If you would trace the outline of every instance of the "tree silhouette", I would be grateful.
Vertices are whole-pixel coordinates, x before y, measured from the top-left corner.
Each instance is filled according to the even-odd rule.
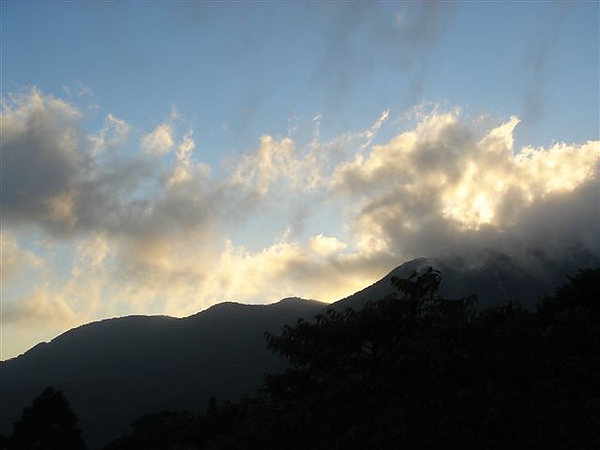
[[[0,434],[0,450],[5,450],[9,449],[10,440],[9,437],[5,436],[1,433]]]
[[[13,434],[9,448],[17,450],[23,449],[32,450],[38,449],[49,450],[75,450],[86,449],[80,430],[76,428],[77,417],[62,392],[51,387],[47,387],[33,402],[31,406],[25,408],[19,421],[14,423]]]
[[[391,278],[399,294],[369,303],[360,311],[328,312],[312,323],[301,320],[294,326],[285,326],[279,336],[267,335],[268,347],[289,359],[292,365],[284,373],[266,376],[266,391],[270,402],[278,408],[279,414],[271,419],[283,424],[278,442],[285,442],[287,448],[441,448],[453,442],[476,448],[593,448],[600,443],[600,397],[597,387],[600,363],[600,321],[592,313],[600,303],[600,270],[584,270],[558,289],[555,296],[541,301],[538,314],[521,308],[517,302],[475,313],[475,296],[446,301],[437,295],[442,273],[432,269],[411,273],[407,279]]]
[[[413,320],[420,315],[423,307],[426,302],[432,303],[436,298],[442,278],[441,272],[429,267],[421,272],[415,270],[406,278],[401,278],[397,276],[392,276],[391,281],[392,285],[398,290],[398,292],[403,294],[408,306],[408,317]]]
[[[600,315],[600,269],[582,271],[556,290],[556,295],[541,300],[536,312],[523,309],[517,301],[475,313],[475,296],[446,301],[437,295],[441,274],[431,268],[411,275],[406,279],[393,278],[398,294],[365,305],[360,311],[330,309],[311,322],[304,320],[284,327],[279,335],[266,334],[268,347],[288,359],[291,365],[282,373],[267,376],[261,394],[235,404],[210,402],[206,415],[148,418],[134,425],[134,434],[109,449],[183,448],[188,444],[211,450],[277,449],[300,450],[306,449],[385,448],[427,449],[454,447],[497,449],[600,449]]]

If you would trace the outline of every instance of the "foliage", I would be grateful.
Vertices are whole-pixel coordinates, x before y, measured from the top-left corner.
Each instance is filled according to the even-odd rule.
[[[119,439],[107,447],[114,450],[123,449],[154,450],[184,448],[189,439],[187,437],[192,431],[194,423],[193,418],[189,413],[173,411],[164,411],[159,413],[149,414],[144,416],[137,420],[132,424],[133,434],[132,436]]]
[[[33,402],[31,406],[25,408],[19,421],[15,422],[12,437],[4,440],[7,448],[18,450],[73,450],[86,449],[80,430],[76,428],[77,417],[62,392],[51,387],[47,387]]]
[[[163,442],[163,448],[236,449],[287,449],[388,448],[433,449],[455,444],[468,448],[500,449],[508,448],[573,449],[600,448],[600,318],[598,313],[600,298],[600,270],[583,270],[549,297],[541,301],[536,312],[524,310],[516,302],[475,313],[475,297],[444,301],[437,294],[442,275],[431,268],[403,279],[391,279],[399,294],[369,303],[361,311],[331,309],[309,322],[301,319],[293,326],[285,326],[279,335],[266,334],[268,347],[290,360],[290,366],[284,373],[267,375],[261,394],[236,404],[217,405],[213,400],[206,414],[194,416],[171,413],[151,416],[134,423],[134,434],[110,449],[156,448],[138,442]]]

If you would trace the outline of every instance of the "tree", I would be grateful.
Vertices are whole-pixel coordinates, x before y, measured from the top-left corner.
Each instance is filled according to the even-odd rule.
[[[442,277],[439,271],[430,268],[410,274],[406,279],[395,277],[390,280],[399,293],[367,304],[359,311],[349,310],[342,312],[331,309],[311,323],[300,319],[295,326],[285,326],[279,336],[266,333],[268,347],[290,360],[291,366],[284,373],[266,376],[265,391],[273,403],[282,411],[279,416],[289,416],[282,422],[294,425],[279,437],[286,440],[287,448],[393,448],[407,440],[402,435],[425,419],[420,412],[411,412],[416,401],[408,397],[417,392],[426,398],[424,393],[449,389],[449,384],[437,386],[447,373],[458,374],[465,364],[460,353],[455,355],[452,350],[462,344],[461,331],[472,318],[474,297],[452,301],[440,299],[437,293]]]
[[[0,450],[5,450],[9,449],[10,439],[2,434],[1,432],[0,435]]]
[[[20,420],[14,424],[13,435],[10,448],[33,450],[37,449],[50,450],[76,450],[85,449],[85,444],[80,431],[76,426],[77,417],[62,392],[51,387],[47,387],[33,402],[31,406],[24,409]]]
[[[561,285],[556,291],[555,297],[560,306],[573,308],[578,306],[592,313],[597,313],[600,309],[600,301],[597,300],[600,298],[600,269],[588,269],[581,269],[575,276],[567,276],[569,282]]]
[[[408,318],[413,320],[420,315],[423,307],[426,303],[430,303],[437,299],[437,295],[442,278],[441,272],[430,267],[421,272],[415,270],[410,274],[408,278],[401,278],[397,276],[392,276],[391,280],[392,284],[400,293],[404,294],[404,298],[407,302],[408,306]]]
[[[392,280],[399,293],[365,305],[360,311],[330,309],[311,322],[300,319],[295,326],[285,326],[279,335],[266,334],[268,347],[288,359],[291,365],[283,373],[268,375],[260,395],[235,404],[210,402],[206,415],[191,417],[169,414],[152,416],[134,423],[134,434],[109,449],[185,448],[184,444],[212,450],[280,449],[297,450],[309,449],[382,448],[433,449],[456,446],[493,449],[510,448],[581,449],[600,448],[600,316],[600,269],[582,271],[540,304],[537,312],[525,310],[516,302],[477,312],[474,308],[475,296],[446,301],[437,295],[441,274],[431,268]]]
[[[392,282],[400,294],[369,303],[361,311],[327,312],[312,323],[301,320],[293,327],[287,325],[279,336],[267,335],[268,347],[291,360],[291,367],[281,374],[267,376],[265,390],[271,403],[279,409],[276,419],[283,424],[278,439],[289,448],[440,448],[451,443],[480,448],[600,448],[600,398],[597,387],[600,374],[600,323],[596,314],[600,300],[600,271],[584,270],[558,289],[555,296],[544,301],[536,314],[521,308],[517,302],[475,313],[475,296],[446,301],[437,295],[442,273],[428,268],[404,279],[393,277]]]

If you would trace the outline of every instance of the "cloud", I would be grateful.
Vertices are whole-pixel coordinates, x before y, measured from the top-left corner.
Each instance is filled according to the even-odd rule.
[[[182,186],[193,182],[196,178],[204,179],[208,177],[209,171],[209,167],[203,164],[196,164],[193,160],[193,154],[195,147],[195,142],[193,138],[193,131],[189,130],[183,137],[181,143],[177,146],[176,163],[168,183],[171,187],[176,186]]]
[[[142,230],[175,222],[185,227],[180,220],[182,213],[192,219],[204,216],[206,193],[202,188],[208,172],[206,167],[193,159],[194,143],[191,131],[186,133],[177,144],[172,125],[162,125],[141,138],[141,153],[123,152],[132,126],[110,114],[100,132],[85,134],[83,114],[72,105],[32,89],[28,92],[14,97],[3,105],[3,178],[4,184],[3,211],[5,219],[12,224],[35,224],[55,235],[70,236],[77,233],[106,232],[112,235],[135,235]],[[162,154],[165,150],[177,146],[174,159]]]
[[[310,239],[309,244],[311,250],[318,254],[328,255],[336,253],[342,250],[347,247],[347,245],[334,237],[329,237],[318,234],[320,235],[314,236]]]
[[[553,49],[560,40],[562,29],[567,7],[565,3],[561,3],[554,9],[549,17],[542,16],[540,22],[540,26],[532,45],[529,49],[526,59],[525,67],[528,73],[528,79],[523,98],[523,119],[530,125],[538,122],[542,116],[544,111],[544,101],[547,82],[547,74],[550,69],[552,61],[550,57]]]
[[[95,134],[88,135],[88,139],[91,141],[92,147],[92,155],[94,156],[109,149],[117,147],[120,145],[124,144],[131,131],[131,126],[123,120],[118,118],[111,113],[109,113],[105,120],[104,127]]]
[[[174,142],[172,134],[173,132],[172,127],[168,124],[162,124],[157,126],[155,130],[143,136],[140,143],[142,151],[147,154],[152,155],[161,155],[170,151],[174,147]]]
[[[426,117],[412,130],[402,133],[386,144],[373,147],[369,157],[358,156],[352,161],[340,165],[332,177],[332,188],[340,195],[361,200],[357,203],[354,227],[360,248],[377,249],[376,253],[393,255],[402,260],[424,255],[437,256],[494,249],[523,259],[524,254],[542,251],[556,260],[570,251],[564,241],[577,242],[597,254],[599,241],[590,230],[599,228],[597,208],[590,208],[590,204],[598,204],[597,167],[600,145],[597,141],[577,145],[557,144],[549,148],[527,148],[517,151],[513,148],[513,132],[519,121],[514,118],[490,130],[478,131],[475,123],[471,123],[457,112],[434,113]],[[545,226],[537,217],[543,212]],[[565,220],[565,217],[577,217],[577,221]]]
[[[262,303],[293,295],[333,301],[361,289],[407,259],[418,256],[477,255],[499,252],[534,270],[546,260],[575,259],[584,254],[597,259],[600,246],[597,179],[600,144],[597,140],[574,145],[557,143],[547,148],[514,148],[513,134],[520,120],[513,116],[502,123],[465,117],[459,109],[422,111],[402,123],[408,128],[398,130],[387,109],[364,130],[345,132],[325,142],[320,134],[320,118],[310,142],[266,135],[217,171],[198,160],[193,129],[178,130],[177,121],[148,132],[139,132],[124,120],[108,115],[100,131],[86,132],[86,116],[73,105],[34,89],[3,104],[4,211],[3,247],[7,320],[64,323],[132,313],[166,313],[184,316],[225,300]],[[27,274],[28,286],[18,281],[17,273]],[[381,134],[393,136],[384,142]]]
[[[66,299],[61,296],[47,291],[43,286],[35,290],[32,294],[25,297],[14,302],[7,302],[3,307],[3,313],[2,318],[5,323],[9,325],[21,323],[27,323],[36,322],[58,324],[65,326],[72,326],[78,322],[77,318]]]
[[[288,182],[292,180],[292,174],[296,174],[299,162],[294,155],[295,150],[293,142],[290,138],[285,138],[279,141],[277,141],[270,136],[266,135],[261,137],[260,144],[257,151],[243,156],[236,171],[233,176],[233,182],[248,186],[254,186],[259,195],[265,195],[274,184],[283,178]]]
[[[141,141],[156,150],[171,144],[175,149],[173,155],[150,154],[128,150],[131,125],[109,113],[101,130],[90,134],[85,133],[85,116],[75,106],[33,89],[7,100],[3,105],[2,173],[3,183],[3,248],[6,256],[5,275],[11,275],[32,258],[53,270],[37,271],[29,288],[4,279],[5,295],[10,297],[9,317],[26,317],[18,311],[29,311],[33,318],[46,314],[53,303],[66,314],[63,303],[71,305],[80,317],[87,317],[95,310],[113,303],[110,297],[123,298],[135,283],[142,284],[158,272],[156,280],[166,282],[193,266],[194,258],[188,258],[191,240],[197,239],[206,248],[219,211],[219,187],[208,183],[209,172],[207,167],[195,159],[193,134],[191,130],[181,136],[175,136],[175,128],[169,128],[167,138],[164,127],[147,134]],[[58,256],[31,238],[37,234],[48,240],[62,242],[69,250]],[[132,278],[122,281],[121,269]],[[66,280],[64,272],[70,271],[71,278]],[[158,290],[164,295],[166,284]],[[185,256],[178,260],[178,251]],[[163,147],[150,146],[159,142]],[[148,294],[153,289],[141,289]]]
[[[354,255],[347,255],[338,253],[347,246],[336,238],[318,235],[310,238],[308,246],[296,241],[287,241],[285,235],[271,245],[258,251],[253,251],[242,245],[237,245],[227,240],[218,258],[213,261],[209,277],[202,280],[198,293],[209,298],[220,298],[224,300],[244,300],[251,303],[271,303],[285,297],[301,295],[305,298],[312,298],[331,302],[364,287],[383,268],[369,264],[368,258],[358,258]]]
[[[43,261],[32,252],[20,247],[16,235],[4,229],[0,232],[0,242],[2,258],[1,266],[2,282],[7,283],[22,279],[28,269],[42,267]]]
[[[79,144],[82,138],[81,129],[82,115],[74,106],[53,97],[45,95],[33,88],[29,93],[13,96],[10,103],[4,103],[2,109],[3,131],[2,149],[3,163],[3,213],[5,219],[12,222],[25,220],[45,223],[52,228],[72,228],[76,219],[73,208],[76,185],[82,181],[90,159],[80,148]]]

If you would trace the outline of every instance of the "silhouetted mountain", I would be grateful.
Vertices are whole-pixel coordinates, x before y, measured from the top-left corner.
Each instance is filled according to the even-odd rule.
[[[286,299],[271,305],[245,305],[234,303],[223,303],[184,319],[161,316],[135,316],[99,321],[70,330],[48,343],[39,344],[22,356],[0,363],[0,433],[11,434],[13,422],[17,420],[22,410],[48,385],[56,386],[63,390],[80,419],[79,424],[91,449],[127,431],[130,422],[148,411],[171,410],[205,411],[209,397],[214,396],[220,401],[235,400],[260,388],[264,373],[282,370],[285,361],[265,348],[264,331],[277,332],[283,324],[295,322],[298,317],[311,318],[326,306],[320,302],[297,299]]]
[[[442,272],[443,278],[440,288],[440,295],[444,298],[460,298],[475,294],[478,296],[477,308],[482,309],[492,306],[504,304],[509,301],[519,300],[525,308],[533,308],[540,297],[552,294],[557,286],[565,281],[565,275],[573,275],[579,268],[599,266],[599,259],[585,254],[580,261],[567,261],[555,262],[539,260],[525,264],[494,252],[484,254],[478,254],[477,258],[469,257],[419,258],[406,262],[372,285],[346,298],[336,302],[333,306],[341,310],[346,308],[359,309],[368,301],[382,298],[394,292],[391,282],[393,276],[406,278],[414,271],[419,271],[427,267],[433,267]]]
[[[19,357],[0,363],[0,433],[11,434],[12,425],[26,405],[48,385],[62,390],[80,419],[79,423],[90,448],[95,448],[128,431],[128,424],[145,413],[167,410],[188,410],[192,412],[205,412],[209,397],[215,396],[219,401],[234,400],[253,393],[263,384],[263,374],[278,372],[287,365],[283,359],[266,349],[264,332],[278,333],[284,324],[294,324],[298,318],[311,319],[330,305],[291,297],[271,305],[244,305],[236,303],[222,303],[187,318],[179,319],[163,316],[135,316],[104,320],[70,330],[48,343],[39,344]],[[391,276],[407,277],[412,271],[431,265],[444,274],[440,292],[443,297],[452,298],[478,294],[480,307],[484,307],[518,298],[531,306],[540,295],[549,293],[575,271],[555,266],[543,272],[526,272],[513,261],[491,254],[478,261],[456,258],[443,260],[423,258],[407,262],[373,285],[332,305],[339,309],[351,308],[359,309],[369,300],[377,300],[393,292]]]

